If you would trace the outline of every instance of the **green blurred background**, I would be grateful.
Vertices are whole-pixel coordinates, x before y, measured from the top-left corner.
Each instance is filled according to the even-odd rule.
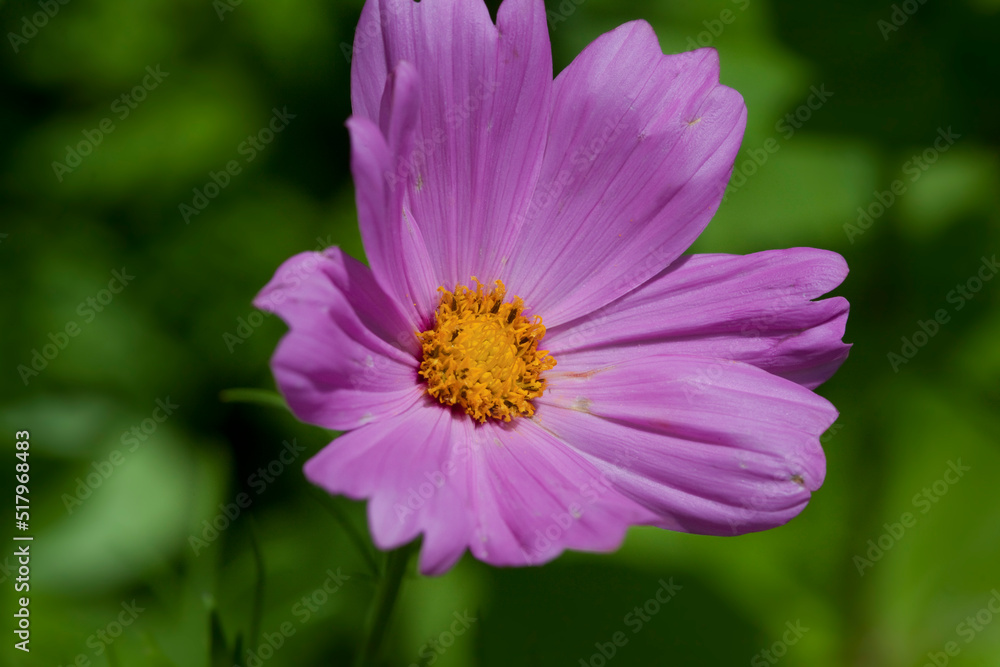
[[[351,541],[344,519],[367,539],[363,505],[317,493],[304,481],[300,465],[330,438],[273,407],[219,402],[220,391],[234,387],[273,388],[267,362],[285,326],[255,313],[249,301],[286,257],[335,243],[362,257],[348,167],[349,64],[342,46],[351,42],[361,1],[97,0],[0,2],[5,42],[0,51],[0,262],[2,435],[12,468],[15,430],[31,429],[32,548],[31,655],[13,649],[15,560],[5,546],[0,567],[4,663],[15,665],[233,665],[232,655],[211,661],[212,639],[231,653],[238,636],[254,651],[250,665],[346,665],[360,639],[373,583],[368,557]],[[840,290],[853,304],[846,338],[855,348],[841,371],[820,389],[842,412],[825,440],[829,476],[803,515],[782,529],[736,538],[711,538],[635,528],[614,555],[569,554],[542,568],[495,570],[467,557],[445,577],[407,581],[386,651],[387,665],[602,665],[617,631],[629,639],[608,664],[840,666],[1000,666],[1000,616],[987,607],[1000,584],[1000,280],[976,284],[977,271],[998,252],[998,145],[1000,4],[995,0],[800,3],[789,0],[655,1],[639,7],[613,0],[547,2],[557,71],[596,36],[631,18],[649,19],[668,53],[710,44],[721,54],[722,81],[743,93],[750,113],[745,141],[726,201],[694,250],[739,253],[800,245],[834,249],[846,257],[852,273]],[[625,617],[671,579],[684,588],[637,631]],[[181,211],[232,160],[241,168],[198,215]],[[244,144],[269,123],[275,110],[294,116],[267,144]],[[77,161],[65,148],[97,136],[101,126],[114,128]],[[258,591],[262,589],[260,635],[248,641]],[[455,613],[476,619],[461,636],[450,635]],[[107,289],[116,270],[129,282],[118,294]],[[947,322],[928,326],[941,309]]]

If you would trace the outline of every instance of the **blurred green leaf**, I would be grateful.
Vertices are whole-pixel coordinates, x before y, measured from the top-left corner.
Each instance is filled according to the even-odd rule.
[[[102,397],[85,395],[68,397],[54,396],[38,396],[0,411],[0,422],[5,432],[13,432],[30,426],[32,452],[58,458],[76,458],[92,453],[105,434],[109,423],[122,415],[111,400]]]
[[[883,505],[876,509],[868,540],[856,540],[856,554],[872,563],[870,567],[863,564],[865,593],[872,618],[868,619],[872,639],[883,653],[880,662],[888,667],[907,666],[954,640],[962,647],[963,661],[979,660],[986,664],[995,658],[1000,644],[992,632],[967,645],[957,629],[962,620],[983,608],[1000,582],[996,577],[996,556],[1000,551],[1000,508],[994,500],[996,479],[1000,476],[1000,454],[993,439],[978,427],[990,420],[975,408],[912,380],[904,387],[896,386],[885,406],[894,422],[890,441],[893,456]],[[910,526],[905,525],[904,513],[911,515]],[[942,451],[941,442],[954,443]]]
[[[38,583],[43,590],[59,590],[66,594],[90,594],[134,583],[187,546],[187,531],[200,511],[219,491],[218,468],[209,467],[210,457],[190,454],[168,427],[164,426],[135,452],[120,450],[123,463],[116,467],[109,457],[100,457],[65,478],[64,492],[56,497],[72,511],[39,532],[35,563],[47,576]],[[64,557],[69,553],[75,555],[71,560]]]
[[[953,150],[943,154],[925,171],[919,173],[919,180],[912,182],[913,175],[902,179],[910,188],[900,199],[901,232],[910,237],[926,239],[959,222],[963,216],[995,210],[1000,199],[997,195],[996,183],[1000,181],[1000,169],[996,155],[988,151],[964,149],[957,145]]]
[[[842,225],[854,221],[858,204],[867,200],[874,188],[877,170],[874,158],[864,144],[811,136],[803,130],[786,140],[776,133],[772,138],[777,149],[769,153],[763,141],[760,145],[745,144],[737,159],[733,177],[724,201],[715,217],[693,247],[696,252],[748,252],[774,248],[801,246],[831,247],[847,243]]]

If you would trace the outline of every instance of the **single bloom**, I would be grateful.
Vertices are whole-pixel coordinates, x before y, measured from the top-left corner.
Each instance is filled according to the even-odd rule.
[[[745,127],[746,109],[740,94],[718,83],[719,58],[712,48],[665,56],[649,24],[630,22],[592,42],[554,81],[543,0],[505,0],[494,23],[480,0],[367,0],[358,26],[352,60],[351,162],[361,231],[370,268],[334,248],[291,257],[255,299],[256,307],[278,314],[290,327],[271,360],[277,384],[298,419],[345,433],[305,464],[306,478],[331,493],[367,500],[371,534],[380,549],[395,548],[422,535],[420,569],[428,575],[447,571],[467,550],[488,564],[513,566],[548,562],[566,549],[606,551],[618,548],[630,524],[713,535],[733,535],[780,526],[801,512],[826,475],[819,438],[838,416],[834,407],[812,390],[832,375],[849,353],[843,337],[849,306],[843,298],[814,300],[842,283],[848,267],[835,252],[801,248],[737,255],[682,255],[712,218],[728,182]]]

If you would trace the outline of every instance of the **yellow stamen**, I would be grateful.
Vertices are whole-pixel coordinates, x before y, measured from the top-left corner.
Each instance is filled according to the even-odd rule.
[[[481,423],[490,418],[510,422],[512,417],[533,415],[534,409],[531,399],[541,396],[547,383],[539,374],[556,366],[556,360],[537,346],[546,333],[540,316],[535,315],[533,322],[521,314],[524,307],[522,300],[515,296],[511,303],[505,303],[506,287],[498,279],[493,289],[486,292],[474,276],[475,292],[461,284],[452,292],[440,287],[441,296],[433,328],[418,334],[424,352],[419,374],[427,381],[428,393],[446,405],[456,405]]]

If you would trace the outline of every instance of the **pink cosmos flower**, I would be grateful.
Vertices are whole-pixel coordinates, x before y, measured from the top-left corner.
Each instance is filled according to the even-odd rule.
[[[554,80],[543,0],[505,0],[495,25],[479,0],[367,0],[357,29],[352,74],[351,163],[368,268],[335,248],[288,259],[254,301],[257,307],[279,314],[290,327],[271,361],[277,384],[298,419],[345,432],[305,465],[306,478],[331,493],[366,500],[374,543],[386,550],[423,536],[420,569],[429,574],[445,572],[467,551],[494,566],[548,562],[567,548],[602,552],[617,548],[630,524],[717,535],[758,531],[784,524],[801,512],[826,475],[819,438],[838,416],[832,404],[811,391],[831,376],[849,353],[842,339],[849,308],[843,297],[813,301],[841,283],[848,269],[839,254],[804,247],[745,255],[681,255],[705,227],[719,205],[745,130],[746,108],[739,93],[718,83],[718,56],[711,48],[664,56],[651,26],[639,20],[600,36]]]

